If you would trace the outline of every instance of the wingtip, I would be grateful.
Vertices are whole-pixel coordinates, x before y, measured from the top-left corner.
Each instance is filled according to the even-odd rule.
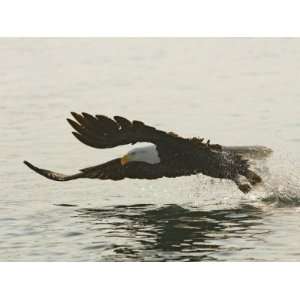
[[[83,114],[81,115],[87,118],[91,118],[90,117],[94,118],[91,114],[84,112],[80,113]]]
[[[81,115],[75,112],[71,112],[71,115],[75,118],[79,116]]]
[[[35,166],[28,162],[29,161],[24,160],[23,163],[28,167],[33,170],[37,169],[36,168]]]
[[[70,126],[71,125],[74,129],[74,124],[77,125],[78,125],[75,121],[69,118],[66,119]]]
[[[82,135],[79,133],[75,131],[74,132],[73,130],[72,135],[76,138],[81,142],[82,142]]]

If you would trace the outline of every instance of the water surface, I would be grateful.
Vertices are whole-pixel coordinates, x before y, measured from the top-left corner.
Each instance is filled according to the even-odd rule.
[[[300,260],[300,138],[300,39],[0,39],[0,88],[1,164],[0,261],[191,261],[296,261]],[[201,175],[174,179],[144,180],[125,180],[121,182],[103,182],[95,180],[85,180],[63,183],[49,181],[37,175],[23,165],[22,161],[26,159],[42,167],[65,173],[72,173],[83,167],[94,165],[124,154],[130,147],[126,146],[104,150],[92,149],[81,144],[71,136],[71,129],[65,120],[71,111],[85,111],[93,114],[120,115],[187,136],[199,136],[224,145],[244,145],[261,144],[272,148],[275,152],[269,160],[252,165],[264,177],[265,185],[245,196],[229,181],[211,179]]]

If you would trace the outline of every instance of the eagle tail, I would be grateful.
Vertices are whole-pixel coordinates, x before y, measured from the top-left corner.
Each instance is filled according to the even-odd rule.
[[[24,161],[24,164],[37,173],[51,180],[58,181],[68,181],[80,178],[84,177],[83,176],[83,172],[72,175],[66,175],[58,173],[48,170],[39,168],[26,161]]]
[[[247,158],[258,160],[262,160],[268,158],[273,152],[273,150],[267,147],[263,146],[222,146],[222,149],[227,152],[237,154]]]

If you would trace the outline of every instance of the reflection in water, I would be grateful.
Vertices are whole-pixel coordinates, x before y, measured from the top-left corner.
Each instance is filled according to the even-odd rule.
[[[106,248],[110,250],[103,256],[104,249],[99,250],[99,260],[118,261],[155,261],[186,260],[190,261],[211,260],[221,260],[224,254],[224,261],[227,252],[247,249],[250,244],[234,243],[236,239],[244,241],[256,239],[258,234],[265,233],[255,230],[256,226],[261,224],[263,212],[261,209],[248,205],[241,206],[233,209],[202,211],[190,208],[186,208],[176,205],[167,205],[159,208],[152,205],[133,205],[131,206],[116,206],[105,209],[80,209],[76,211],[79,222],[89,222],[91,229],[99,232],[98,239],[111,242]],[[96,246],[98,241],[93,241]]]

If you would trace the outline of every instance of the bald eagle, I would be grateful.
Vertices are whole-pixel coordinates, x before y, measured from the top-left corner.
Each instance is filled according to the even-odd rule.
[[[172,132],[165,132],[138,121],[130,121],[124,117],[116,116],[112,119],[102,115],[93,116],[86,113],[79,114],[72,112],[73,119],[66,119],[74,130],[73,135],[80,141],[89,146],[102,149],[141,142],[150,143],[149,146],[134,148],[122,157],[114,159],[102,164],[80,170],[80,172],[73,175],[65,175],[39,168],[26,161],[23,162],[33,170],[46,178],[57,181],[68,181],[81,178],[92,178],[106,180],[121,180],[125,178],[146,179],[155,179],[163,177],[171,177],[186,176],[201,173],[210,177],[233,180],[242,192],[247,193],[254,186],[262,181],[261,177],[249,169],[249,161],[242,156],[243,152],[250,153],[257,151],[269,153],[269,149],[264,147],[253,147],[252,152],[250,147],[224,147],[199,138],[184,138]]]

